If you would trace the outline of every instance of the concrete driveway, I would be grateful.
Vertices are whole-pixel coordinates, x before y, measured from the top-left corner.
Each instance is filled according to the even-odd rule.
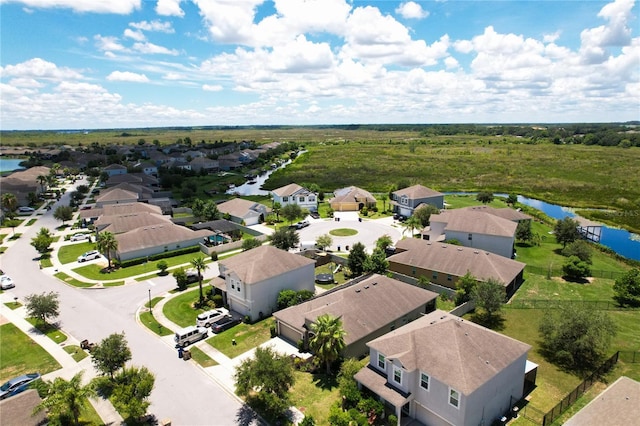
[[[394,221],[392,217],[372,220],[364,218],[360,223],[359,217],[357,212],[334,212],[334,219],[313,219],[309,217],[310,226],[299,230],[300,242],[305,241],[315,241],[318,236],[329,234],[331,230],[342,228],[352,229],[358,232],[355,235],[343,237],[331,235],[333,242],[328,249],[336,252],[347,251],[346,246],[350,248],[357,242],[363,243],[370,254],[375,247],[377,239],[386,234],[390,236],[394,243],[403,238],[402,229],[400,222]]]

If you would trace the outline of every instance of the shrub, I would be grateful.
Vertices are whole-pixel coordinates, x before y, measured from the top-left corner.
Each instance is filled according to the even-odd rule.
[[[277,336],[276,327],[276,326],[272,324],[270,327],[270,337],[273,338]]]
[[[389,425],[397,425],[397,416],[396,416],[392,414],[388,417],[388,421]]]
[[[218,260],[218,253],[214,251],[215,252],[212,252],[211,256],[211,260],[215,262],[216,261]]]
[[[223,305],[223,299],[222,295],[218,294],[216,294],[211,297],[211,300],[215,306],[216,307],[222,307]]]

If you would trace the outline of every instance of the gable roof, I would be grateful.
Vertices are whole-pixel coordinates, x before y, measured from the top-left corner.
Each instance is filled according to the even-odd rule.
[[[139,197],[138,193],[120,188],[117,188],[102,194],[96,199],[96,203],[102,203],[111,201],[128,200],[133,200],[131,199],[137,200]]]
[[[196,230],[207,229],[216,232],[226,233],[231,232],[240,229],[236,223],[222,219],[217,220],[208,221],[190,225],[189,228]]]
[[[361,188],[354,186],[343,188],[334,191],[334,198],[330,200],[331,203],[350,202],[355,202],[364,199],[368,202],[375,203],[376,201],[375,197],[369,192]]]
[[[518,210],[513,209],[508,207],[500,208],[496,208],[489,206],[484,205],[480,206],[471,206],[463,208],[463,209],[474,211],[484,212],[512,221],[530,220],[532,217],[523,213]]]
[[[431,215],[430,222],[446,222],[445,231],[455,231],[507,237],[514,237],[517,226],[517,223],[511,221],[485,212],[466,209],[456,209],[452,210],[445,210],[438,214]]]
[[[462,276],[469,272],[475,277],[482,281],[493,278],[507,285],[511,282],[523,271],[525,264],[496,254],[472,248],[442,243],[433,243],[429,241],[413,238],[407,238],[396,242],[396,250],[405,250],[389,257],[388,262],[393,263],[406,264],[420,268],[445,273],[456,276]]]
[[[399,197],[406,196],[410,199],[418,199],[434,197],[439,196],[443,196],[444,194],[424,186],[418,184],[392,192]]]
[[[4,426],[34,426],[47,424],[46,411],[42,410],[34,414],[33,411],[42,401],[36,389],[29,389],[10,398],[0,401],[0,423]]]
[[[307,189],[295,183],[290,184],[273,190],[271,192],[276,195],[282,197],[286,196],[290,196],[297,193],[301,191],[308,193],[310,192]]]
[[[621,376],[584,407],[565,422],[563,426],[590,426],[613,425],[629,425],[636,424],[640,415],[640,382],[631,379],[625,376]]]
[[[157,206],[138,202],[129,202],[131,203],[111,204],[106,204],[101,207],[87,210],[80,210],[79,215],[80,218],[85,218],[98,217],[104,215],[111,215],[128,214],[140,212],[146,212],[162,214],[161,208]]]
[[[199,238],[204,238],[212,233],[206,230],[194,231],[185,227],[168,222],[162,224],[140,227],[127,232],[114,235],[118,243],[118,252],[123,253],[152,247],[156,247],[182,241],[187,241]]]
[[[114,163],[112,163],[102,169],[104,170],[127,170],[127,167],[123,165]]]
[[[158,225],[169,222],[171,222],[170,217],[159,214],[147,212],[138,212],[133,213],[114,215],[102,215],[94,222],[95,226],[101,231],[108,231],[115,234],[118,234],[130,231],[137,228]]]
[[[259,247],[246,251],[232,257],[219,261],[219,265],[236,274],[245,285],[250,285],[314,263],[316,262],[303,256],[279,249],[273,246],[265,245]]]
[[[310,300],[274,313],[276,319],[301,329],[305,323],[314,323],[317,317],[326,314],[342,318],[343,327],[346,333],[344,342],[348,345],[359,340],[437,298],[437,293],[381,275],[375,274],[364,280],[331,292],[326,292]]]
[[[251,215],[259,214],[266,210],[266,206],[262,205],[258,203],[240,198],[236,198],[225,202],[218,205],[218,210],[223,213],[228,213],[229,215],[241,218]]]
[[[532,346],[465,320],[441,310],[436,310],[408,324],[369,342],[368,346],[385,355],[387,359],[398,360],[406,371],[421,370],[439,381],[448,385],[466,395],[470,394],[525,354],[530,350]]]

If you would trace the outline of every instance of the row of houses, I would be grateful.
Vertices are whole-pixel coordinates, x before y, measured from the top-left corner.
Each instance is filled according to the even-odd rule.
[[[489,424],[509,411],[535,381],[536,365],[526,361],[530,346],[435,308],[438,294],[420,287],[384,275],[370,274],[321,294],[301,304],[277,311],[277,296],[281,290],[314,290],[314,260],[270,246],[262,246],[219,261],[220,274],[210,284],[220,291],[229,308],[255,321],[274,313],[277,334],[295,345],[305,347],[313,335],[312,326],[319,316],[327,314],[341,318],[345,334],[344,356],[360,358],[369,354],[370,363],[354,376],[360,386],[372,392],[397,414],[399,424],[407,416],[430,425],[466,425]],[[390,265],[403,262],[392,258],[413,251],[408,250],[390,257]],[[419,243],[427,245],[431,243],[415,239]],[[502,258],[492,253],[491,258]],[[456,253],[458,248],[450,246]]]

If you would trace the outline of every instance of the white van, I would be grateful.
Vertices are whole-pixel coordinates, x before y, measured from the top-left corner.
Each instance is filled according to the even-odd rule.
[[[197,316],[196,322],[196,326],[201,327],[208,327],[215,322],[225,317],[229,312],[225,309],[213,309],[215,310],[210,310],[202,313]]]
[[[204,327],[189,326],[178,331],[175,334],[174,340],[178,346],[183,347],[208,337],[208,329]]]

